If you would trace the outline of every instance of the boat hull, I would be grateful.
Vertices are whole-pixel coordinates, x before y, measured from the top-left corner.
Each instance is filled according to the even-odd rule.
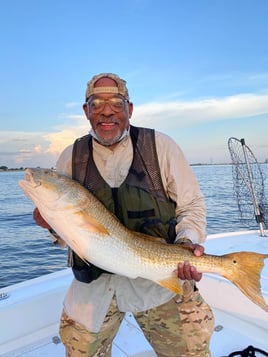
[[[0,356],[5,357],[21,356],[26,357],[43,356],[54,357],[60,357],[65,355],[63,346],[59,338],[58,331],[63,300],[67,290],[73,278],[71,269],[64,270],[0,289],[4,299],[0,299],[0,320],[2,325],[0,337]],[[212,308],[215,315],[215,329],[211,343],[212,357],[218,357],[227,355],[234,351],[244,349],[249,345],[268,351],[267,337],[268,333],[268,314],[249,300],[235,287],[225,279],[214,275],[204,274],[203,278],[198,285],[202,295]],[[132,314],[127,312],[113,344],[113,356],[119,357],[128,356],[145,357],[156,356],[151,347],[144,337]],[[249,250],[259,252],[268,252],[268,238],[259,236],[258,232],[237,232],[225,234],[211,235],[205,244],[206,252],[220,255],[232,251]],[[268,303],[268,261],[263,270],[262,288],[264,298]]]

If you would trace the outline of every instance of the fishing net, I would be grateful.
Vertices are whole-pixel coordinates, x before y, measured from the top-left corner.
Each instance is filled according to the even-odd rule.
[[[232,169],[234,193],[236,197],[240,214],[241,220],[245,225],[252,227],[252,221],[255,217],[256,222],[259,224],[261,233],[263,233],[264,225],[267,227],[268,219],[268,208],[264,190],[264,184],[265,178],[260,165],[250,148],[245,143],[244,139],[239,140],[239,139],[232,137],[228,139],[228,147],[232,161]]]

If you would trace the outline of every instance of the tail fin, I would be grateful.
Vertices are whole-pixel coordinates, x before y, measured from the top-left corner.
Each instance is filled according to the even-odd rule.
[[[232,282],[251,300],[258,305],[264,310],[268,312],[268,306],[265,301],[261,293],[261,286],[260,284],[261,272],[264,265],[264,259],[268,258],[268,254],[262,254],[251,252],[237,252],[224,255],[224,260],[228,261],[226,267],[228,267],[223,276]]]

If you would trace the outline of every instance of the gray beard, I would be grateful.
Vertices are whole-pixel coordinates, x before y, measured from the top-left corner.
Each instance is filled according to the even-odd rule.
[[[125,129],[122,134],[122,135],[116,137],[108,141],[98,136],[96,132],[92,129],[91,129],[89,133],[92,137],[98,141],[101,145],[106,146],[110,146],[115,144],[119,142],[129,135],[129,130]]]

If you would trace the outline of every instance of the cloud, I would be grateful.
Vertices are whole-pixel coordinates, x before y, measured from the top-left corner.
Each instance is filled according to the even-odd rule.
[[[46,153],[49,146],[49,142],[45,139],[45,133],[39,132],[18,132],[6,131],[0,133],[0,164],[10,167],[27,166],[40,166],[39,161],[43,163],[47,161],[53,163],[53,159],[51,155],[48,160],[47,160]]]
[[[193,101],[178,101],[163,103],[148,103],[140,106],[134,109],[134,116],[136,125],[152,126],[160,130],[168,130],[175,129],[179,127],[183,127],[192,126],[203,122],[227,120],[256,116],[268,113],[268,94],[259,95],[251,94],[242,94],[221,98],[202,99]]]
[[[90,128],[90,124],[86,119],[84,115],[69,114],[64,117],[73,124],[65,126],[58,127],[57,131],[49,133],[44,135],[44,139],[50,144],[47,149],[47,153],[55,154],[59,155],[66,146],[74,142],[75,139],[84,135],[87,134]]]
[[[268,113],[268,94],[241,94],[222,98],[211,98],[188,101],[151,102],[134,107],[134,114],[131,123],[138,126],[152,127],[158,130],[168,133],[176,139],[176,134],[184,129],[191,128],[202,123],[230,121],[235,119],[258,116]],[[0,164],[10,167],[25,166],[38,166],[49,167],[54,166],[58,157],[64,148],[73,142],[76,138],[87,134],[90,126],[84,115],[73,114],[69,112],[61,115],[62,125],[57,127],[52,132],[0,132]],[[199,147],[198,152],[202,150]],[[191,148],[196,151],[195,147]]]

